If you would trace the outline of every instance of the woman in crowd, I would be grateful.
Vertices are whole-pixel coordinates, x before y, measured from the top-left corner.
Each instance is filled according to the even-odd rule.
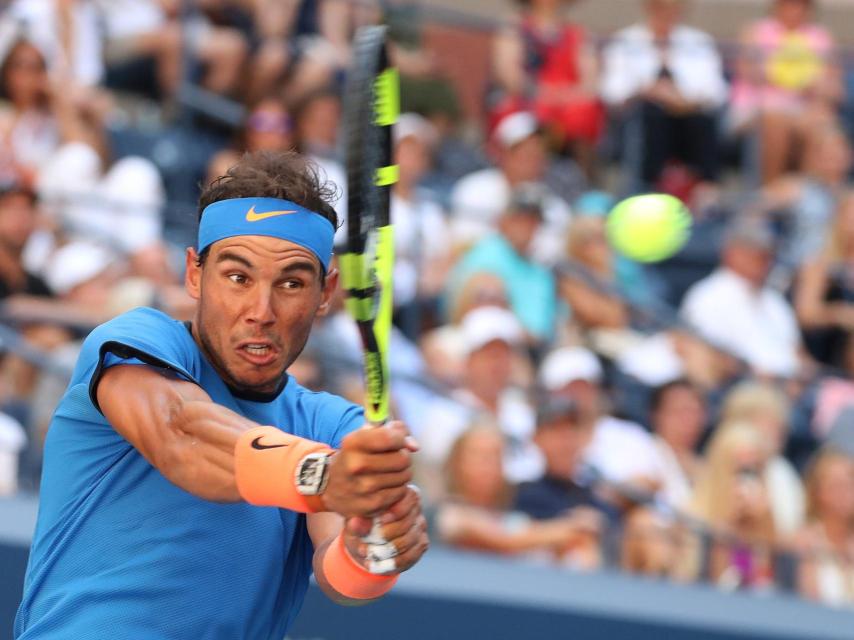
[[[11,176],[21,176],[29,187],[34,185],[40,167],[56,149],[60,142],[59,125],[51,110],[51,94],[45,60],[36,46],[21,39],[12,46],[0,68],[0,96],[4,103],[0,112],[0,174],[7,179]]]
[[[835,61],[836,46],[828,30],[814,22],[814,0],[774,0],[768,17],[750,26],[742,37],[741,57],[738,62],[731,104],[736,127],[757,129],[761,151],[761,173],[764,184],[782,175],[790,166],[800,171],[804,159],[801,150],[822,124],[835,119],[833,112],[842,100],[844,92],[839,68]]]
[[[507,510],[512,502],[512,487],[505,481],[502,469],[504,438],[497,428],[487,423],[480,423],[473,426],[459,437],[452,448],[446,464],[449,499],[439,507],[436,519],[439,536],[443,541],[454,546],[509,555],[524,555],[565,563],[590,554],[589,544],[592,532],[598,548],[598,523],[590,523],[583,517],[560,517],[547,520],[532,520],[523,514]]]
[[[767,448],[768,457],[762,477],[768,496],[776,530],[779,535],[790,535],[801,527],[804,519],[805,501],[804,491],[797,471],[783,455],[789,434],[790,404],[783,391],[768,382],[745,381],[733,388],[724,399],[720,417],[724,423],[737,422],[747,422],[761,434]]]
[[[842,200],[824,252],[804,262],[799,271],[794,293],[795,309],[801,326],[805,333],[805,344],[815,358],[828,365],[841,366],[848,334],[854,329],[854,191],[849,191]]]
[[[712,542],[709,569],[709,580],[726,588],[763,588],[773,584],[773,559],[771,546],[775,541],[775,531],[769,495],[763,480],[768,453],[764,437],[756,428],[745,422],[721,423],[706,450],[706,465],[698,481],[693,497],[692,512],[704,521],[716,533]]]
[[[831,449],[824,449],[819,452],[812,461],[806,473],[806,481],[808,501],[808,522],[798,537],[799,548],[805,556],[800,566],[799,577],[799,590],[804,596],[832,605],[844,605],[851,606],[854,602],[854,462],[850,457]]]
[[[519,0],[521,9],[514,25],[499,35],[494,44],[494,72],[501,96],[493,114],[496,122],[504,115],[516,111],[532,110],[546,127],[559,148],[572,151],[589,176],[593,169],[595,147],[604,126],[604,112],[597,98],[598,69],[595,50],[591,39],[582,27],[566,20],[562,12],[567,0]]]

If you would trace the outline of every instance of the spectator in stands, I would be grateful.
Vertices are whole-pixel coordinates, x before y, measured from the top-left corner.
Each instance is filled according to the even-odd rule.
[[[850,457],[832,449],[825,448],[817,453],[811,462],[805,476],[808,501],[808,523],[798,537],[798,547],[803,556],[799,572],[799,590],[804,596],[834,606],[851,606],[854,602],[854,463]]]
[[[282,100],[274,97],[269,97],[259,101],[249,112],[233,146],[216,154],[209,163],[207,173],[207,182],[209,183],[218,177],[226,174],[227,170],[237,162],[243,153],[259,151],[285,151],[293,149],[293,123],[289,113]]]
[[[613,511],[596,495],[591,487],[583,481],[582,463],[584,452],[592,437],[592,430],[590,426],[579,421],[575,404],[569,398],[545,394],[537,399],[537,429],[533,439],[545,459],[545,473],[538,479],[520,484],[516,491],[515,509],[537,520],[542,520],[565,516],[569,516],[581,526],[586,523],[589,536],[587,540],[579,540],[579,546],[573,549],[571,561],[576,567],[594,568],[601,564],[601,537],[607,516],[614,516]]]
[[[627,305],[621,298],[602,291],[591,285],[584,276],[593,276],[606,287],[615,288],[620,294],[627,293],[627,288],[621,287],[616,275],[614,254],[608,242],[605,231],[605,223],[603,218],[586,216],[574,218],[570,225],[567,252],[568,258],[585,270],[578,276],[569,273],[560,278],[559,287],[561,296],[567,303],[572,311],[572,320],[585,329],[626,329],[630,321],[630,311]]]
[[[452,271],[447,292],[452,298],[472,273],[487,272],[495,273],[503,280],[513,312],[517,315],[527,334],[527,341],[532,345],[540,345],[548,342],[554,335],[558,313],[555,278],[550,271],[534,261],[532,244],[535,236],[542,225],[548,197],[539,184],[521,184],[514,190],[507,209],[498,221],[498,232],[484,238],[468,251],[459,261]]]
[[[684,298],[681,311],[681,316],[705,337],[740,358],[757,373],[794,377],[801,369],[801,342],[794,311],[784,297],[765,283],[773,261],[775,241],[771,232],[762,221],[745,219],[734,222],[727,231],[722,251],[721,266],[710,275],[692,286]]]
[[[590,178],[594,174],[596,145],[604,127],[604,112],[598,98],[598,65],[594,44],[583,28],[567,20],[562,13],[564,0],[518,0],[521,9],[512,26],[501,32],[494,42],[494,74],[501,95],[494,109],[494,117],[525,110],[531,110],[543,125],[559,150],[572,153]]]
[[[655,188],[669,162],[677,158],[687,165],[699,181],[714,183],[719,175],[719,152],[717,112],[728,96],[721,60],[713,40],[709,35],[681,23],[685,0],[644,0],[645,21],[618,32],[605,49],[601,93],[606,103],[619,112],[626,123],[627,150],[625,160],[637,190]]]
[[[507,210],[514,190],[523,184],[548,182],[550,159],[542,132],[534,115],[528,112],[520,112],[503,117],[491,135],[496,148],[497,166],[479,170],[463,177],[455,185],[451,194],[451,223],[454,242],[463,246],[475,243],[493,230],[499,217]],[[534,242],[532,253],[539,262],[554,263],[562,257],[565,245],[566,228],[570,219],[571,211],[568,204],[549,187],[543,195],[543,225]]]
[[[30,346],[42,349],[52,349],[67,340],[68,336],[64,330],[34,319],[31,314],[26,313],[26,308],[43,301],[49,301],[48,305],[53,309],[52,290],[41,277],[29,271],[23,259],[24,250],[36,227],[38,213],[34,193],[20,182],[0,182],[0,299],[4,304],[5,319],[9,322],[17,321],[20,325],[21,336]],[[26,419],[26,408],[21,405],[22,400],[28,398],[35,381],[36,370],[22,359],[11,354],[0,356],[0,404],[21,419]],[[17,443],[18,439],[8,435],[13,429],[9,426],[7,433],[10,443]],[[17,319],[15,315],[16,308],[19,313]]]
[[[456,386],[461,383],[465,366],[466,352],[465,340],[461,328],[462,318],[470,311],[478,307],[493,306],[509,309],[509,303],[503,281],[498,275],[488,272],[475,272],[468,277],[448,304],[448,322],[424,333],[420,338],[419,345],[428,367],[435,378],[451,386]]]
[[[682,582],[686,582],[694,579],[690,558],[692,552],[691,541],[684,528],[660,511],[652,507],[638,506],[631,509],[624,517],[620,558],[620,567],[624,572],[659,578],[668,578]]]
[[[770,501],[763,479],[768,452],[762,434],[748,423],[721,423],[708,444],[705,453],[706,465],[699,477],[692,500],[692,511],[709,525],[713,531],[723,535],[713,539],[708,577],[715,583],[728,589],[743,588],[766,588],[772,585],[774,579],[771,546],[777,540]]]
[[[16,494],[18,487],[19,456],[27,441],[25,432],[21,425],[11,417],[0,412],[0,497],[6,497]]]
[[[844,200],[849,188],[849,173],[852,167],[852,152],[847,133],[838,126],[823,126],[811,133],[805,153],[803,174],[788,174],[766,185],[761,191],[765,211],[780,217],[784,223],[784,241],[780,252],[777,278],[782,286],[788,286],[803,262],[816,260],[823,251],[838,210],[845,206]]]
[[[523,514],[508,510],[512,502],[512,489],[502,474],[502,462],[505,443],[500,431],[490,424],[477,423],[460,435],[453,445],[447,461],[445,476],[448,486],[448,499],[438,509],[436,520],[439,537],[452,546],[510,555],[524,555],[555,560],[589,538],[588,522],[570,517],[561,517],[540,521],[533,521]]]
[[[505,452],[505,473],[509,481],[515,483],[536,478],[542,473],[542,459],[532,440],[535,428],[535,413],[524,393],[515,383],[514,374],[515,352],[524,344],[524,334],[519,323],[511,312],[497,307],[479,307],[469,312],[462,320],[461,329],[467,353],[462,386],[454,390],[449,400],[436,400],[412,427],[414,434],[419,441],[424,462],[436,469],[444,462],[454,441],[479,414],[487,415],[500,429],[507,441]]]
[[[292,107],[294,122],[294,138],[297,150],[312,159],[325,175],[339,190],[339,197],[335,207],[340,219],[345,220],[347,210],[346,175],[341,159],[338,141],[342,108],[340,92],[334,87],[326,86],[311,91],[300,98]],[[341,226],[336,237],[336,243],[344,239],[345,227]]]
[[[761,174],[764,183],[769,183],[791,168],[799,172],[803,167],[804,156],[802,151],[810,146],[810,138],[821,130],[822,125],[835,120],[834,112],[844,95],[834,40],[825,28],[813,22],[815,1],[811,0],[772,0],[770,16],[750,26],[742,36],[741,55],[737,68],[732,100],[733,119],[737,128],[754,130],[758,133],[761,159]]]
[[[101,82],[104,74],[103,55],[103,40],[100,29],[98,0],[67,0],[60,2],[53,0],[13,0],[4,8],[2,17],[4,25],[15,25],[1,28],[36,45],[44,57],[51,74],[68,80],[75,87],[93,88]],[[66,91],[71,90],[72,86],[65,86]]]
[[[794,304],[801,327],[804,331],[806,345],[811,355],[823,363],[837,367],[842,366],[846,342],[854,327],[854,191],[849,191],[842,199],[824,251],[804,262],[799,271],[794,290]]]
[[[38,213],[35,194],[21,182],[7,180],[0,183],[0,301],[12,295],[43,296],[50,296],[51,292],[41,277],[30,272],[24,264],[23,253],[28,241],[36,228]]]
[[[113,88],[141,92],[153,97],[173,97],[182,79],[183,52],[187,51],[203,67],[202,86],[216,94],[235,95],[243,79],[242,75],[248,52],[248,43],[240,31],[230,26],[214,25],[198,9],[188,21],[182,24],[181,3],[176,0],[111,0],[99,2],[105,33],[105,58],[108,64],[107,85]],[[193,4],[204,5],[194,0]]]
[[[659,495],[669,506],[679,509],[687,508],[704,461],[697,453],[697,447],[705,429],[707,416],[705,397],[695,386],[685,379],[679,379],[660,386],[653,392],[650,403],[650,424],[654,434],[653,438],[658,455],[656,464]]]
[[[448,230],[444,212],[429,192],[420,187],[420,181],[430,168],[432,148],[436,141],[436,131],[427,120],[417,114],[407,113],[400,116],[394,130],[394,145],[395,161],[399,168],[399,177],[392,190],[390,211],[394,226],[395,261],[394,282],[394,299],[399,326],[410,339],[417,339],[430,316],[436,314],[439,296],[444,286],[451,263],[451,253],[448,244]]]
[[[658,458],[651,436],[639,425],[607,415],[606,397],[601,387],[603,375],[601,364],[593,353],[581,347],[562,347],[551,352],[545,357],[539,371],[541,386],[549,392],[572,399],[578,407],[578,420],[582,427],[592,431],[592,439],[585,451],[584,462],[592,468],[595,475],[599,475],[610,481],[634,484],[646,490],[654,491],[659,488],[655,478],[654,462]]]
[[[785,394],[778,387],[766,382],[744,381],[727,393],[722,404],[720,418],[723,422],[741,422],[750,424],[762,435],[768,454],[762,479],[766,486],[777,535],[789,536],[803,525],[805,509],[805,495],[798,473],[791,463],[783,456],[789,433],[790,404]]]

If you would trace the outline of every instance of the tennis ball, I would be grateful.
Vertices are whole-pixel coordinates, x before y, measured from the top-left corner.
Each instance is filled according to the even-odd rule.
[[[613,247],[629,258],[641,262],[655,262],[663,260],[678,252],[684,245],[690,234],[692,218],[688,209],[678,198],[664,194],[648,194],[628,198],[618,203],[609,213],[606,224],[608,239]]]

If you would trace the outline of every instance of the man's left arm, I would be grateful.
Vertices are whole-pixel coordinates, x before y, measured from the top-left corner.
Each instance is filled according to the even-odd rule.
[[[409,487],[404,497],[392,506],[381,516],[382,536],[394,550],[394,570],[383,576],[372,574],[368,571],[367,544],[361,539],[372,531],[372,519],[353,517],[346,520],[338,514],[327,512],[307,514],[308,531],[315,549],[313,564],[316,579],[322,591],[336,603],[346,605],[359,605],[374,601],[390,589],[399,574],[409,569],[417,563],[429,547],[426,520],[422,512],[420,497],[416,488]]]

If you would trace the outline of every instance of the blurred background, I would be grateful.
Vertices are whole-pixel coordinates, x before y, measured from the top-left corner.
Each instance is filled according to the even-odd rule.
[[[194,243],[199,187],[220,176],[247,151],[295,149],[310,156],[339,191],[338,215],[347,211],[341,115],[353,31],[362,24],[389,24],[394,59],[402,75],[402,111],[393,142],[401,178],[391,198],[397,256],[391,366],[394,410],[422,444],[417,473],[431,517],[436,559],[475,562],[468,579],[494,574],[511,583],[564,585],[612,593],[648,585],[698,611],[720,590],[759,607],[743,617],[773,622],[780,601],[807,617],[854,607],[854,199],[851,146],[854,120],[854,3],[844,0],[8,0],[0,3],[0,496],[0,567],[3,617],[17,604],[39,482],[42,442],[84,336],[97,324],[136,306],[152,306],[185,320],[194,310],[182,287],[184,248]],[[690,241],[676,256],[654,264],[633,263],[608,245],[605,217],[619,199],[642,192],[667,192],[684,200],[695,220]],[[303,385],[361,400],[360,348],[356,329],[338,301],[336,313],[318,320],[308,347],[289,372]],[[785,637],[768,633],[666,637]]]

